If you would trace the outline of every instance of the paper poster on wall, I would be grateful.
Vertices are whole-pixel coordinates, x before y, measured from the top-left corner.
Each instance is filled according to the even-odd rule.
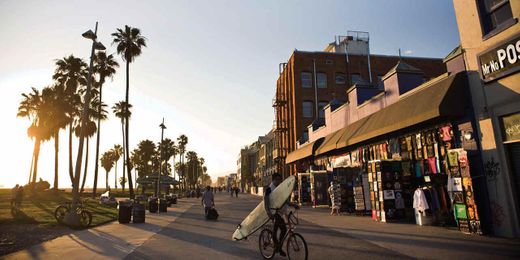
[[[391,199],[395,199],[395,195],[394,190],[384,190],[383,193],[384,199],[387,200]]]

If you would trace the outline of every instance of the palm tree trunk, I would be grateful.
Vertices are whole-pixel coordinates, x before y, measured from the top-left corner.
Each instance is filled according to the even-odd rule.
[[[31,157],[30,173],[28,181],[29,184],[31,182],[32,172],[33,172],[34,156],[34,152]]]
[[[99,98],[98,113],[97,131],[96,144],[95,166],[94,179],[92,195],[92,199],[96,197],[97,187],[98,172],[99,164],[99,156],[100,136],[100,131],[101,125],[100,127],[101,120],[102,90],[102,88],[104,80],[102,77],[100,80]]]
[[[72,185],[74,185],[73,168],[73,160],[72,158],[73,154],[72,149],[73,131],[73,124],[72,119],[69,125],[69,174],[71,181]]]
[[[128,115],[129,97],[129,61],[127,61],[126,64],[126,107],[127,111],[126,116],[126,137],[125,135],[126,143],[126,148],[125,146],[126,152],[126,160],[128,163],[129,159],[129,120]],[[134,199],[133,183],[131,176],[130,168],[130,164],[126,164],[129,183],[129,187],[130,197],[132,199]]]
[[[116,160],[115,167],[115,179],[114,183],[115,181],[115,186],[114,186],[115,188],[116,193],[117,191],[117,170],[118,164]]]
[[[59,151],[59,130],[57,130],[54,135],[55,147],[55,166],[54,185],[53,185],[54,190],[58,190],[58,161],[59,155],[58,157]]]
[[[89,149],[89,137],[86,137],[86,146],[85,163],[83,179],[81,187],[80,193],[81,195],[84,191],[84,187],[86,182],[87,172],[88,165]]]
[[[123,193],[124,193],[125,189],[125,182],[124,184],[126,169],[126,165],[127,163],[125,155],[126,153],[126,148],[125,150],[126,145],[124,131],[123,132],[123,174],[122,172],[123,183],[121,184]]]
[[[105,189],[106,191],[109,190],[108,176],[109,172],[107,170],[106,172],[106,188]]]
[[[38,161],[40,149],[41,142],[40,138],[37,137],[35,140],[34,151],[33,150],[34,158],[34,162],[32,178],[32,182],[34,183],[36,182],[38,166]]]

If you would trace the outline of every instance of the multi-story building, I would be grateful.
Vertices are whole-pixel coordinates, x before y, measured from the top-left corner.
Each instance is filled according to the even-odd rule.
[[[423,71],[423,82],[446,72],[442,59],[375,55],[369,53],[369,40],[368,33],[358,32],[349,32],[347,36],[336,37],[335,41],[331,43],[322,51],[316,51],[312,52],[295,50],[287,62],[280,64],[280,73],[277,83],[276,93],[273,99],[273,106],[275,110],[275,116],[274,125],[276,146],[272,156],[276,160],[277,170],[285,176],[295,173],[295,168],[285,164],[285,158],[288,153],[296,149],[298,142],[304,143],[308,138],[307,126],[312,123],[319,124],[323,122],[324,114],[323,109],[334,97],[341,102],[348,102],[347,91],[354,83],[362,82],[377,83],[394,66],[401,60]]]
[[[233,188],[234,187],[238,187],[240,180],[237,173],[230,173],[230,174],[226,176],[226,188],[229,189]]]
[[[461,46],[450,58],[462,56],[462,61],[455,65],[467,70],[474,107],[474,112],[477,118],[477,136],[481,141],[482,159],[484,167],[484,176],[489,198],[489,208],[492,220],[494,233],[499,236],[514,237],[520,237],[520,24],[518,20],[520,13],[520,0],[453,0],[459,30]]]
[[[274,138],[274,133],[272,130],[264,136],[260,136],[258,140],[259,146],[260,144],[259,151],[259,157],[257,171],[255,174],[255,186],[265,186],[269,185],[270,181],[270,176],[277,170],[275,166],[273,158]]]
[[[226,186],[227,182],[226,179],[228,178],[225,176],[219,176],[217,179],[216,183],[217,187],[222,187]]]

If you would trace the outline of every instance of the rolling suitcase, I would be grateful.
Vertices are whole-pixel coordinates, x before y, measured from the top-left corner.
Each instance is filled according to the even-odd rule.
[[[210,210],[209,208],[207,215],[206,214],[206,219],[211,220],[217,220],[217,219],[219,215],[215,208],[211,208]]]

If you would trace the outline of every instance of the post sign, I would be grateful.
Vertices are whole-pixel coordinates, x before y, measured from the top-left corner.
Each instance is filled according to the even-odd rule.
[[[516,36],[510,39],[505,42],[500,44],[496,47],[482,53],[478,57],[480,66],[480,70],[482,78],[486,82],[497,79],[520,70],[520,35],[516,35]]]
[[[504,142],[507,142],[520,141],[520,113],[518,113],[511,115],[502,117],[503,132],[504,138]]]

